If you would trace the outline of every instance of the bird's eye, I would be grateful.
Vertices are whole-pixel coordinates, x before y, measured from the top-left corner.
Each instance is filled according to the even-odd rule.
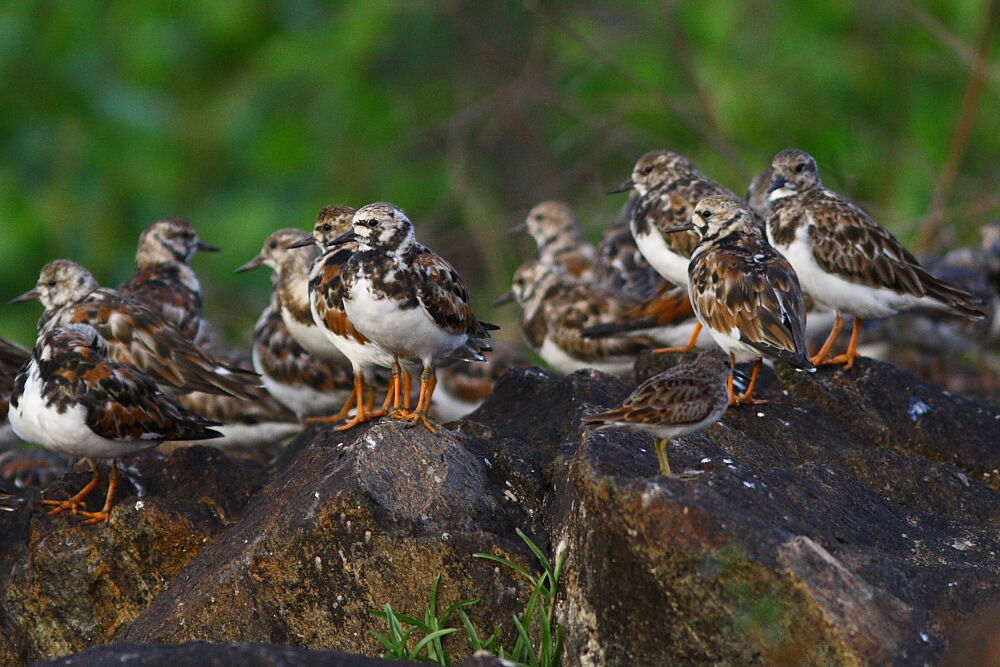
[[[269,249],[270,248],[273,249],[277,247],[277,241],[273,240],[268,244]]]
[[[323,232],[327,232],[331,231],[332,227],[333,226],[329,223],[324,223],[326,224],[322,225],[321,229]]]
[[[644,174],[648,174],[652,172],[653,168],[653,165],[649,165],[645,167],[644,167],[642,171]]]
[[[544,217],[543,215],[539,213],[534,216],[534,220],[538,222],[539,222],[543,221]]]
[[[54,287],[57,285],[57,281],[55,280],[51,280],[46,283],[46,285],[49,287]]]
[[[377,219],[372,219],[368,220],[368,225],[373,228],[378,227],[380,223],[381,222]]]
[[[803,171],[805,167],[805,163],[800,163],[795,167],[794,172],[799,173]]]
[[[700,213],[701,217],[702,217],[707,220],[707,219],[711,218],[713,212],[709,211],[701,211]]]

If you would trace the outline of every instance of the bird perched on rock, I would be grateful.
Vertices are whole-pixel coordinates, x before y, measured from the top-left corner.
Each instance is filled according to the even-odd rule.
[[[615,193],[633,189],[638,193],[629,214],[629,225],[638,247],[648,262],[669,282],[678,286],[687,286],[689,260],[699,241],[698,235],[691,231],[666,233],[671,229],[676,229],[688,222],[695,205],[704,197],[712,195],[733,195],[730,191],[706,176],[687,158],[671,151],[657,150],[646,153],[638,160],[629,179],[610,192]],[[690,352],[695,348],[701,328],[697,326],[687,345],[672,350]]]
[[[156,311],[109,288],[102,288],[86,268],[68,260],[55,260],[43,267],[35,287],[11,302],[39,299],[46,308],[39,321],[39,334],[74,323],[87,323],[94,327],[106,342],[110,359],[129,365],[150,376],[158,383],[184,391],[203,391],[211,393],[223,393],[242,398],[253,398],[253,388],[260,386],[255,373],[222,364],[208,357]]]
[[[623,428],[651,434],[656,437],[655,447],[661,474],[668,477],[672,475],[666,451],[669,440],[679,436],[704,431],[720,419],[729,404],[727,378],[731,377],[730,363],[725,352],[716,349],[700,353],[693,362],[678,365],[643,382],[617,407],[604,412],[584,416],[583,423],[591,429]]]
[[[580,225],[573,211],[567,204],[557,201],[546,201],[537,205],[530,210],[524,222],[510,229],[509,233],[529,232],[537,245],[537,260],[544,265],[559,265],[574,279],[586,281],[594,280],[597,255],[594,247],[585,241]]]
[[[812,360],[814,364],[843,364],[850,369],[857,356],[857,345],[863,319],[889,316],[901,311],[921,306],[950,311],[971,319],[980,319],[986,314],[981,300],[929,274],[900,243],[857,204],[822,185],[817,164],[813,157],[801,150],[787,149],[777,154],[772,162],[774,178],[768,190],[771,212],[767,220],[768,236],[774,246],[788,258],[802,282],[803,289],[820,305],[836,311],[837,318],[829,337]],[[850,342],[846,354],[830,357],[830,350],[844,324],[843,314],[851,315],[854,321]]]
[[[302,298],[308,303],[308,274],[310,266],[319,253],[311,243],[307,248],[290,249],[291,244],[312,240],[312,235],[299,229],[282,229],[273,233],[265,240],[260,254],[239,268],[237,273],[264,265],[273,268],[270,302],[255,324],[253,347],[253,364],[271,395],[297,414],[299,418],[329,414],[344,403],[353,393],[353,379],[345,358],[337,351],[341,359],[340,363],[308,353],[291,334],[287,327],[283,313],[287,311],[290,317]],[[290,309],[283,306],[285,299],[294,299],[297,304]]]
[[[293,249],[317,246],[320,253],[312,262],[309,272],[308,293],[312,319],[316,330],[328,346],[335,348],[350,362],[353,370],[354,389],[338,414],[323,418],[310,418],[315,421],[332,422],[346,419],[353,408],[356,414],[336,430],[345,430],[388,412],[398,394],[394,395],[398,382],[394,382],[381,409],[374,412],[364,389],[373,387],[376,368],[392,368],[397,380],[400,372],[395,356],[358,330],[346,310],[345,302],[346,284],[344,280],[347,262],[357,250],[357,243],[345,239],[353,224],[354,210],[345,206],[329,206],[321,211],[313,230],[312,239],[304,239],[288,246]],[[301,331],[289,324],[289,319],[283,315],[291,333],[301,343]],[[317,343],[302,346],[308,350]]]
[[[730,354],[731,363],[735,365],[736,356],[757,360],[745,394],[734,395],[730,381],[731,404],[762,403],[753,397],[763,358],[777,359],[801,370],[814,370],[806,350],[804,333],[805,311],[802,293],[794,270],[788,261],[767,242],[761,221],[742,199],[730,194],[709,196],[698,202],[690,221],[674,228],[679,231],[695,229],[701,239],[691,258],[689,269],[689,295],[697,317],[720,347]]]
[[[157,311],[190,340],[196,340],[203,327],[203,314],[201,288],[197,276],[188,263],[196,251],[207,251],[218,252],[219,248],[201,240],[187,219],[179,216],[161,219],[148,227],[140,236],[135,258],[137,270],[132,277],[118,286],[117,291],[138,301]]]
[[[553,368],[565,375],[584,368],[593,368],[623,377],[631,373],[636,356],[642,351],[656,346],[654,340],[635,335],[588,339],[583,334],[584,329],[623,320],[628,312],[638,305],[637,301],[619,292],[593,284],[585,284],[572,279],[558,266],[544,265],[535,259],[521,264],[514,275],[512,289],[496,303],[515,300],[522,308],[521,327],[527,343]]]
[[[65,455],[85,457],[93,469],[93,478],[81,491],[65,501],[43,501],[56,506],[50,514],[76,509],[99,484],[101,476],[92,458],[112,458],[108,492],[103,509],[97,512],[82,512],[91,524],[107,520],[114,500],[119,478],[116,459],[157,445],[167,440],[200,440],[219,437],[219,433],[208,428],[216,424],[187,410],[164,395],[152,380],[133,368],[108,359],[108,345],[94,328],[84,322],[43,330],[28,363],[17,376],[11,400],[10,418],[13,428],[24,439]]]
[[[327,248],[356,243],[356,250],[346,262],[341,273],[344,311],[359,332],[398,359],[418,358],[423,366],[419,398],[415,411],[396,413],[399,418],[424,425],[430,432],[435,430],[426,417],[436,385],[435,365],[446,359],[484,361],[482,352],[490,349],[488,330],[496,327],[479,321],[472,310],[467,289],[455,269],[436,253],[416,242],[411,222],[400,208],[392,204],[381,202],[363,206],[354,215],[351,230],[327,244]],[[394,383],[399,392],[398,378]]]

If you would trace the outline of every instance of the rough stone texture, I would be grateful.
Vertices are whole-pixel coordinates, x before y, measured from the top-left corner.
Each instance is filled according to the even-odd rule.
[[[562,379],[536,369],[515,369],[505,376],[486,405],[439,436],[386,420],[341,435],[324,426],[313,427],[276,460],[262,489],[260,469],[194,448],[137,460],[134,469],[147,496],[122,500],[106,528],[81,528],[71,520],[43,517],[32,495],[14,513],[0,513],[0,664],[17,664],[106,642],[262,641],[304,648],[249,645],[114,646],[78,657],[83,661],[134,653],[182,664],[185,650],[205,664],[309,664],[319,648],[377,655],[382,649],[370,633],[385,626],[369,612],[390,603],[397,612],[421,613],[434,575],[442,574],[442,603],[478,596],[472,615],[480,629],[491,629],[521,609],[528,592],[512,574],[471,556],[479,550],[504,555],[534,569],[534,560],[514,534],[519,527],[550,553],[570,549],[557,616],[567,626],[567,665],[725,664],[798,665],[966,664],[977,651],[995,651],[993,600],[1000,598],[1000,408],[950,396],[885,364],[863,360],[851,372],[826,368],[815,374],[765,371],[760,395],[771,404],[733,409],[704,434],[680,438],[669,446],[676,477],[660,478],[650,437],[618,430],[581,434],[578,418],[586,411],[614,405],[630,390],[630,384],[587,370]],[[641,358],[636,371],[641,378],[679,359],[661,355]],[[73,473],[56,483],[69,492],[86,481],[86,473]],[[455,655],[466,651],[460,638],[446,639]],[[499,665],[483,656],[467,664]]]
[[[106,527],[83,526],[75,516],[47,516],[36,490],[22,501],[15,512],[0,513],[2,568],[0,572],[0,664],[19,664],[38,657],[66,654],[100,642],[108,642],[187,566],[210,540],[231,521],[263,481],[264,470],[256,464],[235,463],[211,447],[191,447],[166,457],[151,452],[129,459],[127,473],[135,482],[122,481],[118,502]],[[89,472],[68,474],[47,491],[46,497],[63,498],[81,488],[91,478]],[[94,492],[90,507],[96,510],[103,502],[103,487]],[[135,486],[141,487],[144,497],[137,499]]]
[[[559,544],[570,549],[566,586],[567,600],[560,613],[570,629],[569,663],[594,664],[920,664],[938,659],[956,627],[976,606],[1000,594],[999,492],[977,479],[993,480],[991,463],[1000,451],[1000,409],[951,397],[885,365],[864,360],[852,371],[825,369],[812,376],[778,370],[788,396],[771,378],[762,395],[772,404],[731,410],[707,433],[678,439],[669,447],[674,469],[685,474],[668,480],[658,476],[649,438],[622,432],[587,434],[557,483],[550,527]],[[654,373],[656,360],[646,360],[639,373]],[[932,408],[911,412],[911,398]]]

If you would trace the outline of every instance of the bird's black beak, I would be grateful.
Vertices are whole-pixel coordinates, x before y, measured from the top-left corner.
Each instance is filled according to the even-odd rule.
[[[788,183],[784,176],[780,175],[776,175],[774,178],[767,191],[767,195],[783,187]]]
[[[509,228],[505,233],[509,236],[514,236],[526,232],[528,229],[527,220]]]
[[[220,252],[221,248],[212,244],[210,244],[199,239],[195,247],[199,251],[216,252]]]
[[[515,299],[513,290],[510,290],[505,293],[496,299],[492,304],[495,307],[503,305],[511,302]]]
[[[40,299],[41,294],[37,287],[35,287],[21,295],[16,297],[12,299],[8,302],[10,304],[27,301]]]
[[[287,248],[291,249],[307,247],[315,244],[315,239],[312,235],[308,235],[300,240],[293,243],[287,246]]]
[[[688,221],[664,230],[664,233],[671,233],[685,231],[689,230],[694,229],[694,225],[692,221]]]
[[[359,240],[360,236],[352,228],[343,234],[325,243],[326,247],[332,247]]]
[[[607,194],[615,194],[631,190],[635,188],[635,183],[633,179],[629,177],[629,179],[620,184],[613,189],[609,190]]]
[[[236,273],[240,273],[254,269],[259,267],[263,265],[265,261],[263,255],[259,254],[258,255],[243,265],[233,271]]]

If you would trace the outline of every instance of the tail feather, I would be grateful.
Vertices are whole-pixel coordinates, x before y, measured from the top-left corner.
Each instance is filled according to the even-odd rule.
[[[950,311],[973,320],[980,320],[986,317],[989,311],[985,303],[981,299],[938,278],[929,273],[925,273],[922,277],[922,285],[930,297],[938,301]]]

